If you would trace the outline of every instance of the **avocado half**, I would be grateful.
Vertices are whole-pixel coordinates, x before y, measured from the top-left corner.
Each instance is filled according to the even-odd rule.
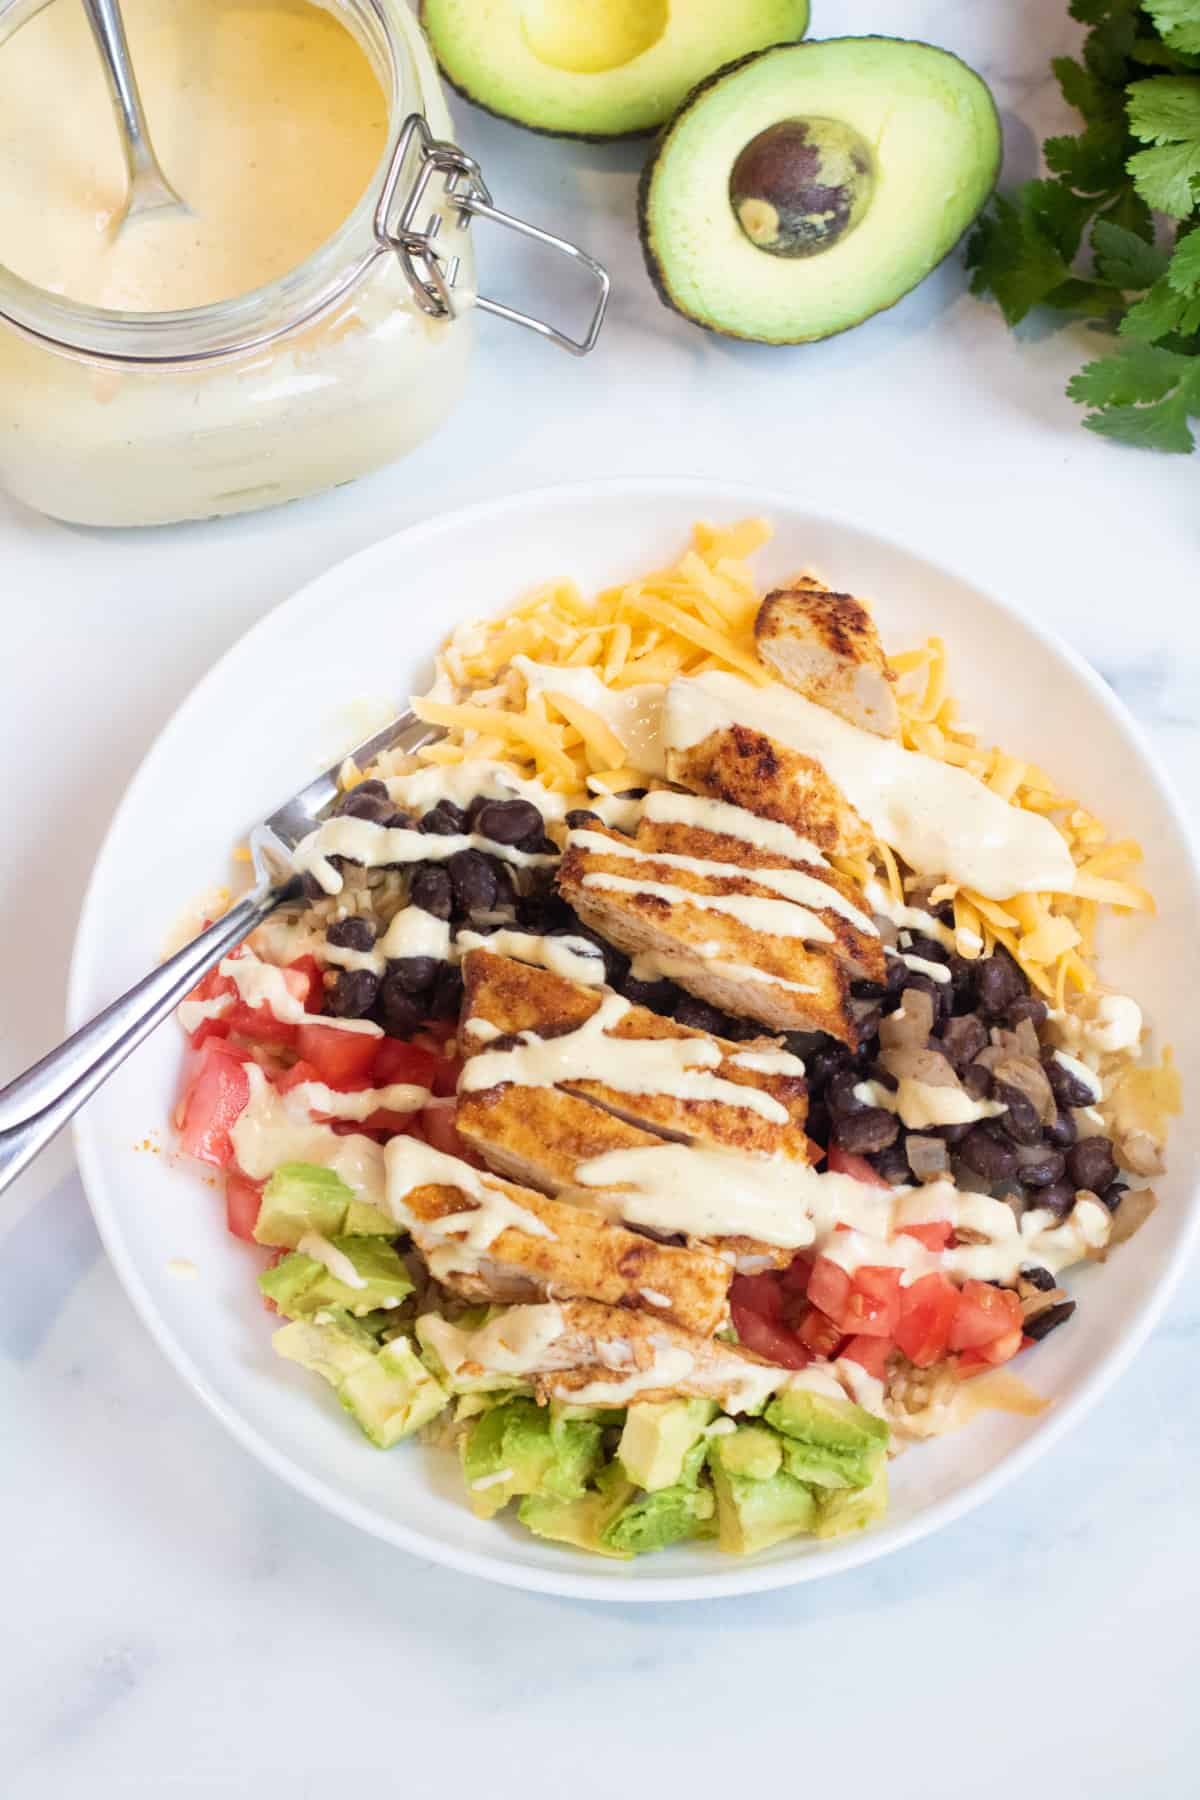
[[[665,304],[697,323],[725,335],[772,343],[810,342],[848,329],[898,301],[941,261],[980,212],[995,184],[1003,148],[995,103],[983,80],[952,54],[924,43],[871,37],[779,45],[751,54],[713,73],[688,96],[651,155],[639,189],[639,227],[649,274]]]
[[[420,19],[444,75],[457,92],[486,110],[544,133],[597,140],[651,132],[668,120],[696,83],[717,66],[782,41],[802,38],[809,20],[809,0],[583,0],[421,0]]]

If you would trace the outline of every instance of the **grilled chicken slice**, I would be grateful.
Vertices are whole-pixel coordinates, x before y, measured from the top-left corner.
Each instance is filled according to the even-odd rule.
[[[533,1074],[631,1123],[662,1135],[723,1145],[749,1152],[810,1160],[810,1145],[805,1132],[807,1090],[802,1063],[769,1041],[730,1044],[549,972],[475,949],[463,961],[465,996],[459,1037],[465,1054],[474,1061],[461,1085],[464,1095],[503,1080],[526,1080],[527,1047],[508,1048],[521,1032],[555,1045],[548,1071],[541,1052],[535,1049]]]
[[[756,618],[755,633],[759,655],[783,681],[814,703],[830,709],[855,726],[883,737],[899,737],[900,721],[891,674],[872,618],[860,601],[846,594],[832,592],[807,578],[766,596]]]
[[[388,1208],[408,1230],[438,1282],[473,1300],[521,1301],[585,1297],[614,1306],[647,1310],[655,1317],[703,1336],[710,1336],[724,1318],[731,1266],[712,1252],[661,1244],[592,1213],[481,1172],[408,1136],[399,1136],[386,1149]]]
[[[668,778],[693,792],[730,803],[762,818],[788,825],[826,854],[851,855],[867,851],[874,840],[868,827],[826,773],[820,763],[748,727],[736,724],[717,730],[693,746],[683,750],[668,748],[666,756]]]
[[[496,1171],[619,1221],[623,1216],[624,1193],[581,1184],[580,1166],[608,1153],[660,1147],[665,1141],[572,1094],[553,1088],[529,1089],[508,1085],[460,1096],[454,1122],[463,1140]],[[696,1247],[711,1248],[740,1273],[751,1274],[790,1264],[796,1249],[770,1245],[744,1234],[691,1240]]]
[[[677,1396],[713,1399],[732,1412],[754,1408],[793,1379],[791,1372],[732,1345],[696,1336],[637,1311],[615,1309],[587,1299],[513,1308],[472,1333],[431,1314],[417,1321],[420,1341],[438,1357],[451,1375],[466,1379],[519,1376],[531,1381],[541,1399],[622,1407],[633,1400],[662,1400]]]
[[[850,970],[832,950],[841,940],[820,916],[791,902],[750,872],[712,873],[657,858],[649,848],[631,858],[629,840],[597,829],[572,832],[558,871],[559,888],[584,922],[630,954],[652,956],[665,974],[696,996],[728,1012],[752,1018],[775,1030],[821,1030],[853,1046],[858,1041],[850,1005]],[[805,941],[823,935],[826,943]]]

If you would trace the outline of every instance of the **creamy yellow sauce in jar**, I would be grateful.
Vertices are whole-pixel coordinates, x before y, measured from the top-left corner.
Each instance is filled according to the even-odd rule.
[[[196,307],[246,293],[295,269],[341,226],[370,183],[388,140],[388,101],[363,49],[335,16],[301,0],[123,0],[126,28],[154,143],[165,174],[191,207],[189,216],[137,220],[116,231],[126,191],[124,163],[99,58],[82,9],[74,0],[52,0],[0,48],[0,261],[29,282],[73,301],[135,313]]]

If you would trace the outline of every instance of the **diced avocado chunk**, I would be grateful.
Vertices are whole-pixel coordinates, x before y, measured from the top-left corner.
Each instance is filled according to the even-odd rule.
[[[401,1229],[391,1215],[368,1202],[352,1197],[341,1229],[345,1235],[360,1236],[382,1236],[394,1238],[401,1234]]]
[[[687,1539],[714,1535],[716,1505],[712,1488],[700,1484],[693,1478],[653,1492],[643,1492],[629,1501],[602,1532],[603,1542],[609,1549],[631,1555],[650,1552]]]
[[[816,1533],[819,1537],[832,1537],[844,1535],[863,1529],[885,1515],[888,1504],[888,1480],[886,1458],[881,1458],[868,1486],[858,1491],[844,1489],[823,1492],[819,1499]]]
[[[440,1413],[449,1401],[446,1393],[427,1370],[407,1338],[399,1337],[382,1346],[372,1364],[358,1369],[345,1379],[339,1390],[340,1403],[351,1413],[371,1441],[384,1449],[421,1428]]]
[[[308,1231],[331,1237],[343,1230],[349,1205],[354,1198],[353,1191],[335,1172],[319,1165],[298,1162],[282,1164],[272,1175],[264,1190],[254,1236],[259,1243],[293,1250]]]
[[[408,1339],[402,1336],[380,1347],[370,1333],[350,1315],[331,1308],[314,1320],[298,1319],[276,1332],[272,1341],[277,1352],[323,1376],[335,1388],[340,1402],[376,1446],[386,1449],[435,1417],[448,1402],[448,1396],[422,1363]]]
[[[536,1536],[565,1543],[590,1552],[626,1559],[632,1554],[631,1550],[616,1547],[607,1542],[606,1534],[638,1492],[628,1480],[619,1462],[615,1460],[597,1475],[594,1488],[575,1500],[561,1500],[546,1494],[531,1494],[522,1500],[519,1513],[520,1522]]]
[[[479,1517],[490,1518],[514,1497],[539,1493],[561,1501],[582,1498],[588,1479],[600,1463],[602,1426],[594,1421],[555,1419],[548,1409],[527,1398],[517,1396],[480,1415],[461,1443],[462,1466],[473,1509]]]
[[[404,1264],[390,1244],[373,1237],[340,1236],[329,1240],[334,1249],[348,1259],[364,1286],[350,1286],[319,1261],[296,1250],[259,1276],[260,1289],[286,1317],[294,1318],[309,1316],[324,1307],[339,1307],[358,1317],[399,1306],[414,1286]]]
[[[714,1403],[700,1399],[676,1399],[663,1402],[637,1402],[629,1407],[617,1454],[629,1478],[650,1493],[673,1487],[681,1478],[685,1457],[702,1438],[705,1428],[718,1410]]]
[[[714,1440],[719,1447],[717,1451],[723,1468],[729,1473],[755,1480],[770,1480],[782,1467],[784,1455],[780,1437],[764,1425],[741,1425],[736,1432]]]
[[[862,1489],[869,1485],[885,1454],[889,1439],[888,1424],[847,1399],[840,1399],[799,1388],[789,1388],[780,1393],[766,1408],[766,1421],[785,1437],[785,1467],[794,1478],[831,1489]]]
[[[791,1536],[814,1531],[817,1518],[817,1505],[810,1488],[781,1470],[767,1479],[758,1479],[728,1472],[721,1460],[721,1446],[729,1440],[717,1440],[710,1451],[710,1465],[716,1497],[719,1547],[728,1553],[747,1554],[764,1549]]]

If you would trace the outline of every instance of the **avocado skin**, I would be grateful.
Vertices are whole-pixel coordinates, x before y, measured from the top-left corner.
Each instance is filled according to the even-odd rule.
[[[691,109],[713,87],[743,67],[794,43],[791,39],[731,61],[709,75],[689,93],[672,119],[663,127],[639,179],[637,199],[638,231],[646,269],[655,292],[664,306],[713,335],[744,342],[764,343],[752,334],[715,325],[679,304],[672,294],[652,246],[649,213],[649,200],[655,169],[674,129]],[[802,39],[806,45],[877,42],[935,49],[975,73],[959,56],[919,39],[897,39],[879,33],[859,38]],[[894,306],[914,289],[910,288],[882,306],[873,307],[816,339],[773,340],[767,348],[823,341],[846,332]],[[1001,155],[997,154],[989,178],[989,190],[973,218],[980,216],[1000,173]],[[946,260],[973,225],[974,219],[966,223],[962,233],[927,274]]]
[[[605,144],[650,140],[670,129],[671,120],[661,127],[650,126],[621,132],[575,132],[536,125],[490,107],[452,77],[443,65],[427,27],[426,14],[426,0],[419,0],[418,21],[438,67],[440,78],[456,95],[489,116],[517,126],[538,136],[580,143]],[[760,51],[726,64],[720,73],[726,72],[764,52]],[[698,85],[684,102],[685,107],[709,84],[705,81]],[[805,41],[804,31],[795,38],[781,41],[789,44]]]

